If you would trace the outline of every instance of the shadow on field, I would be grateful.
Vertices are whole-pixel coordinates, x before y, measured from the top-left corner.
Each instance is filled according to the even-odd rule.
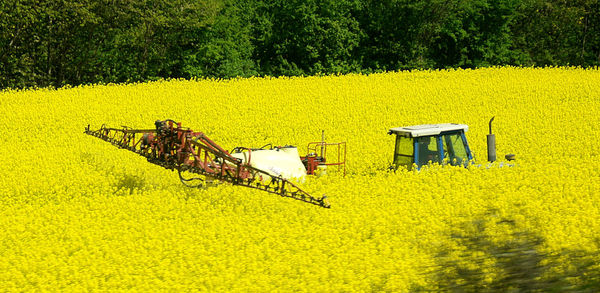
[[[117,194],[122,190],[127,194],[132,194],[135,189],[140,190],[145,186],[145,182],[143,178],[139,176],[135,175],[127,174],[122,174],[119,178],[115,185],[117,191],[114,193]]]
[[[592,253],[581,250],[566,250],[551,253],[545,252],[545,240],[535,233],[518,228],[517,223],[513,220],[499,217],[492,211],[474,221],[465,223],[448,236],[450,240],[445,242],[436,257],[436,264],[434,268],[426,268],[425,271],[429,271],[427,278],[434,283],[432,288],[416,287],[412,291],[418,292],[600,292],[600,254],[596,251]]]

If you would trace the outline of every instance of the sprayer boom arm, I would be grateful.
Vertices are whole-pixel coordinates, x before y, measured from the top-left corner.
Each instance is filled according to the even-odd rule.
[[[203,180],[199,178],[185,179],[183,173],[193,173],[233,184],[261,190],[327,208],[331,207],[325,196],[317,199],[301,189],[291,182],[283,178],[274,176],[262,170],[253,167],[232,156],[225,150],[208,138],[201,132],[194,132],[189,129],[181,127],[181,123],[169,120],[155,122],[156,129],[131,129],[127,127],[117,128],[110,128],[103,126],[98,130],[90,130],[89,124],[84,133],[103,139],[120,148],[126,149],[147,158],[149,162],[171,170],[177,170],[181,181],[187,186],[187,182]]]

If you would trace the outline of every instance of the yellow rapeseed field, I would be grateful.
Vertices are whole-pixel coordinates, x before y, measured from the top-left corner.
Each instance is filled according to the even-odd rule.
[[[549,253],[570,249],[598,252],[600,224],[600,70],[573,68],[518,68],[504,67],[472,70],[422,71],[338,76],[217,80],[180,80],[118,85],[102,85],[0,92],[0,155],[1,159],[0,202],[0,286],[3,290],[123,290],[282,291],[328,292],[333,291],[406,291],[437,286],[431,276],[439,249],[453,243],[449,234],[466,222],[487,217],[510,219],[518,230],[529,231],[545,239],[543,250]],[[224,184],[204,189],[188,189],[179,182],[177,174],[147,162],[144,158],[82,133],[88,124],[97,129],[102,125],[152,129],[155,120],[170,118],[203,133],[228,150],[237,146],[258,147],[267,143],[296,145],[303,154],[307,143],[320,140],[322,129],[329,142],[347,141],[347,177],[334,172],[305,181],[301,186],[315,196],[327,195],[333,208],[325,209],[251,189]],[[481,168],[433,167],[417,172],[389,172],[395,138],[386,134],[391,127],[446,122],[469,124],[468,140]],[[493,115],[499,158],[514,152],[517,158],[515,167],[485,166],[487,123]],[[499,238],[507,236],[507,229],[491,220],[488,232]]]

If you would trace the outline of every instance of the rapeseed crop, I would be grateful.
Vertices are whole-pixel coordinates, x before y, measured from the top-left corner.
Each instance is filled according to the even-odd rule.
[[[0,93],[0,155],[2,162],[0,213],[0,285],[5,290],[120,290],[287,291],[409,291],[421,288],[444,288],[432,277],[439,264],[440,251],[455,251],[445,258],[459,260],[466,244],[454,241],[451,234],[468,222],[485,219],[484,235],[493,243],[509,239],[518,231],[527,231],[544,240],[538,251],[550,255],[566,250],[598,252],[600,229],[600,71],[596,69],[566,68],[503,68],[401,72],[364,75],[216,80],[177,80],[117,85],[98,85],[56,89],[7,90]],[[257,147],[268,143],[297,145],[302,154],[307,143],[319,140],[324,129],[327,141],[347,141],[347,177],[333,171],[319,178],[308,178],[301,186],[314,195],[326,194],[333,208],[323,209],[263,192],[223,184],[203,189],[189,189],[180,184],[176,174],[151,164],[143,158],[82,133],[87,124],[151,128],[155,120],[168,118],[182,122],[228,149],[238,146]],[[469,124],[467,138],[482,168],[430,167],[418,172],[390,172],[394,140],[386,132],[391,127],[448,122]],[[494,126],[499,157],[511,152],[517,155],[516,167],[499,168],[497,162],[487,168],[485,137],[490,116],[496,116]],[[469,265],[484,271],[483,283],[489,286],[501,275],[491,257]]]

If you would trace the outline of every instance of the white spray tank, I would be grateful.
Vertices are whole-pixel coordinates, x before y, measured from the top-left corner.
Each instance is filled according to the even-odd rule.
[[[306,169],[301,161],[297,148],[292,146],[286,146],[280,148],[252,150],[230,154],[236,158],[241,159],[243,163],[248,163],[253,167],[264,171],[274,176],[289,179],[295,178],[298,179],[303,179],[306,175]]]

